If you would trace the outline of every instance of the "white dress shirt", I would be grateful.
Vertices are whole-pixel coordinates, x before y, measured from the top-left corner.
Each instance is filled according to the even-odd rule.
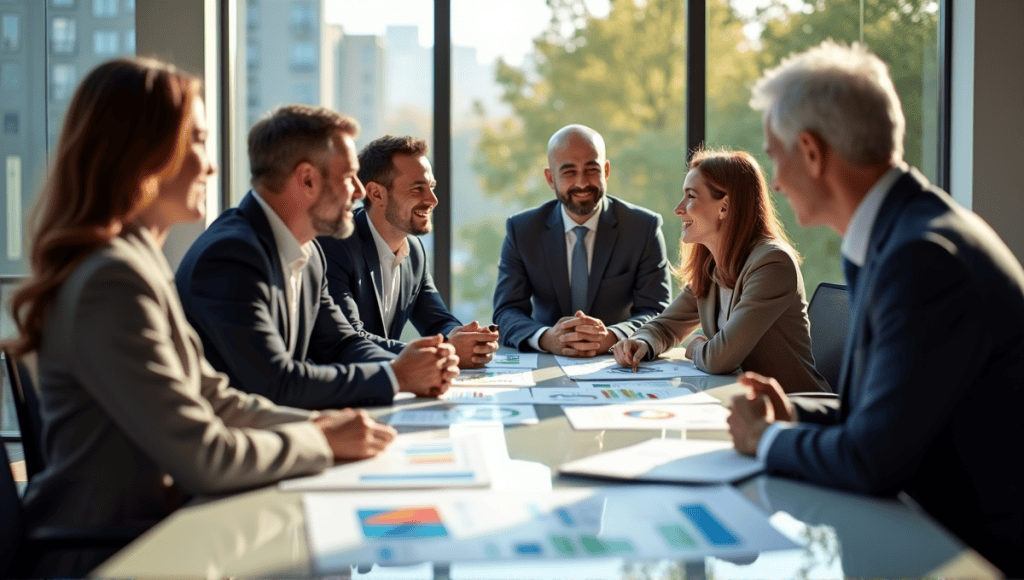
[[[382,294],[379,298],[384,323],[385,337],[398,339],[399,337],[389,337],[388,332],[394,320],[401,282],[401,271],[400,266],[403,260],[407,258],[410,252],[408,240],[404,238],[397,252],[393,252],[385,241],[378,233],[372,221],[368,219],[370,229],[377,251],[382,274]]]
[[[289,335],[287,342],[289,352],[293,354],[297,343],[298,323],[299,319],[298,306],[302,288],[302,273],[313,251],[313,241],[300,245],[297,239],[277,214],[256,191],[252,190],[253,195],[263,210],[272,231],[286,281],[285,293],[288,306],[288,321]],[[394,392],[399,393],[399,385],[391,364],[385,362],[381,365],[389,378]]]
[[[871,232],[881,206],[895,182],[909,170],[905,163],[900,163],[889,170],[873,185],[856,209],[847,227],[841,243],[841,254],[859,267],[864,267],[866,260]],[[793,427],[794,423],[778,421],[769,425],[763,433],[757,449],[757,459],[765,461],[771,445],[782,429]]]
[[[572,283],[573,250],[577,241],[577,236],[574,229],[579,226],[585,226],[588,230],[584,239],[588,261],[587,270],[589,274],[593,258],[593,252],[596,236],[596,231],[600,217],[607,205],[607,198],[602,198],[599,209],[589,218],[581,224],[576,223],[561,203],[559,207],[562,214],[563,227],[565,228],[565,237],[567,260],[567,271],[570,284]],[[537,351],[544,352],[539,343],[541,335],[551,327],[544,326],[528,339],[528,344]],[[626,338],[624,334],[614,329],[608,329],[620,340]]]

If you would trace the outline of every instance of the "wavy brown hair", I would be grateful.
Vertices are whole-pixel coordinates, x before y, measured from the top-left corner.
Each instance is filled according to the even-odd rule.
[[[185,151],[185,133],[193,99],[200,93],[199,80],[178,71],[172,66],[150,58],[116,59],[99,65],[84,78],[73,96],[51,166],[31,217],[31,275],[12,296],[11,311],[19,335],[2,346],[19,355],[39,349],[46,315],[61,286],[84,258],[111,240],[155,197],[157,179],[178,173]]]
[[[706,297],[714,280],[726,288],[734,288],[740,272],[754,246],[763,240],[780,239],[790,243],[782,228],[761,167],[753,156],[743,151],[713,150],[698,150],[690,163],[690,168],[699,171],[710,191],[712,197],[717,200],[729,195],[730,200],[721,231],[723,256],[721,264],[717,264],[707,247],[700,243],[686,244],[680,240],[680,265],[676,273],[682,283],[688,283],[692,293],[698,297]]]

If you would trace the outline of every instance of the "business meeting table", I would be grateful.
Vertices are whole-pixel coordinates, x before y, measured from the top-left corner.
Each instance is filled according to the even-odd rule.
[[[768,517],[770,524],[798,547],[733,558],[704,557],[694,560],[599,558],[427,562],[405,566],[387,566],[355,561],[327,572],[319,571],[310,552],[302,493],[273,486],[222,497],[200,498],[174,513],[93,571],[92,576],[134,578],[316,577],[421,579],[497,578],[651,578],[796,578],[895,577],[999,578],[999,571],[908,501],[867,496],[825,488],[785,478],[760,475],[736,483],[735,488]],[[726,431],[574,430],[559,405],[535,405],[539,423],[504,427],[509,458],[550,467],[553,491],[635,484],[559,475],[558,467],[568,461],[629,446],[652,438],[729,439]],[[744,392],[733,375],[676,378],[671,381],[707,393],[726,405],[733,395]],[[575,386],[551,355],[542,354],[533,376],[538,388]],[[407,399],[390,407],[369,409],[371,415],[385,422],[398,409],[437,406],[437,400]],[[668,358],[683,359],[681,348],[667,353]],[[431,428],[399,428],[399,432],[422,432]],[[447,436],[447,427],[436,427],[439,437]]]

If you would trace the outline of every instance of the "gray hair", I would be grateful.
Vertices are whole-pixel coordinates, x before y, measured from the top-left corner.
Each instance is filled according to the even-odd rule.
[[[792,151],[801,132],[810,131],[818,135],[849,162],[860,165],[902,162],[906,123],[904,114],[886,63],[860,43],[847,46],[829,39],[801,53],[789,55],[777,66],[765,72],[753,87],[750,107],[764,112],[764,120],[788,151]]]

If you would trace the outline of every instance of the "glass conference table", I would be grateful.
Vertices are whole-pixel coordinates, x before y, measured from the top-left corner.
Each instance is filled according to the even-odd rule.
[[[352,567],[331,571],[330,577],[415,579],[504,578],[620,578],[624,579],[918,577],[999,578],[998,570],[915,507],[893,498],[877,498],[833,490],[783,478],[760,475],[742,482],[735,487],[769,517],[769,523],[800,547],[730,560],[710,557],[692,561],[660,560],[631,560],[619,558],[466,562],[427,562],[412,566],[390,567],[354,562]],[[301,492],[287,492],[271,486],[225,497],[202,498],[179,510],[92,572],[94,576],[146,578],[317,577],[308,546]],[[505,427],[505,437],[510,459],[541,463],[551,468],[553,490],[627,484],[558,476],[558,467],[565,462],[632,445],[654,437],[666,437],[665,431],[574,431],[558,405],[536,405],[539,424]],[[708,393],[726,404],[732,396],[744,391],[731,375],[672,380]],[[542,354],[533,375],[538,387],[574,387],[551,355]],[[668,436],[728,440],[727,431],[669,432]],[[439,402],[422,399],[399,400],[395,406],[430,406]],[[368,410],[384,421],[395,407]],[[681,348],[667,354],[669,358],[683,358]]]

